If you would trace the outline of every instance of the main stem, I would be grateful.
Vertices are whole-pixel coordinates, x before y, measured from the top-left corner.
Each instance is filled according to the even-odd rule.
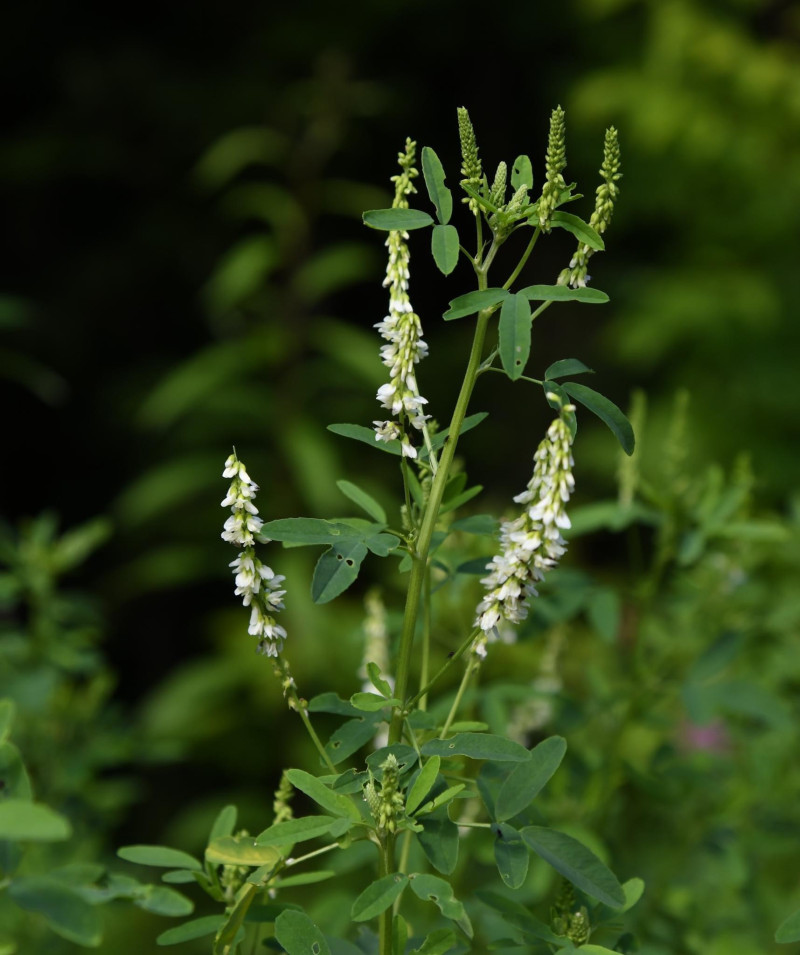
[[[467,367],[442,453],[417,538],[407,594],[396,676],[395,696],[403,702],[393,710],[388,739],[389,745],[400,741],[404,717],[404,704],[408,694],[408,684],[412,652],[420,600],[426,575],[430,546],[449,473],[454,457],[460,432],[479,370],[488,322],[493,309],[487,309],[479,312]],[[485,272],[478,272],[479,286],[483,290],[487,285]]]

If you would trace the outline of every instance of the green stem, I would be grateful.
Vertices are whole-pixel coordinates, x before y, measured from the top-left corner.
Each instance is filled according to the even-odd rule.
[[[487,309],[479,312],[467,368],[450,425],[448,436],[444,444],[436,475],[433,479],[430,494],[419,531],[408,587],[396,676],[395,696],[404,701],[407,697],[410,666],[420,599],[427,569],[430,546],[445,488],[454,457],[460,432],[479,369],[488,322],[493,310]],[[390,745],[400,741],[405,706],[394,707],[388,741]],[[484,271],[479,277],[479,284],[482,289],[486,288],[486,276]]]
[[[442,739],[446,736],[459,708],[470,679],[475,667],[473,660],[469,660],[466,665],[464,673],[455,698],[443,726],[440,734]]]
[[[461,657],[472,644],[476,636],[481,632],[479,628],[475,628],[461,645],[447,660],[428,683],[423,687],[418,694],[410,699],[406,704],[406,708],[409,709],[415,705],[435,684]]]
[[[298,713],[308,733],[325,764],[332,774],[337,774],[337,771],[312,725],[307,712],[307,703],[299,697],[295,683],[288,664],[285,660],[279,659],[274,662],[274,671],[279,678],[285,695],[289,697],[290,707]]]
[[[423,619],[423,638],[420,673],[420,687],[424,687],[429,677],[430,655],[431,625],[431,580],[430,567],[425,576],[424,590]],[[427,710],[427,694],[423,693],[419,700],[419,709],[423,711]]]
[[[392,955],[392,934],[391,930],[393,911],[391,906],[379,914],[379,955]],[[381,841],[380,849],[379,878],[389,875],[392,870],[394,855],[394,835],[387,833]]]
[[[538,238],[541,233],[541,226],[536,226],[534,233],[522,257],[514,270],[502,287],[508,290],[519,275],[531,254]]]

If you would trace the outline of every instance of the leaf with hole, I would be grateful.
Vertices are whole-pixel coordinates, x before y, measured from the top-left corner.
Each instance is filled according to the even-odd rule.
[[[279,943],[288,955],[331,955],[329,946],[322,932],[304,912],[288,909],[282,912],[275,921],[275,937]]]
[[[472,926],[462,903],[455,898],[452,887],[449,882],[434,875],[428,874],[415,874],[410,877],[410,886],[415,895],[423,901],[431,901],[438,907],[443,916],[455,922],[470,939],[473,935]]]
[[[523,185],[527,186],[529,191],[532,189],[534,180],[531,161],[527,155],[519,155],[512,165],[511,182],[512,188],[516,191]]]
[[[437,755],[443,757],[462,755],[474,759],[482,759],[494,761],[508,761],[523,762],[530,759],[530,753],[524,746],[504,737],[483,733],[460,733],[448,739],[435,739],[427,742],[420,748],[423,755]]]
[[[433,149],[427,146],[422,149],[421,157],[423,174],[429,196],[436,209],[439,222],[446,225],[451,218],[453,203],[451,190],[445,185],[445,173],[442,165],[437,155]]]
[[[635,447],[635,436],[631,425],[624,413],[609,399],[585,385],[571,381],[562,383],[564,390],[573,398],[601,419],[613,433],[627,455],[632,455]]]
[[[506,373],[511,380],[518,380],[522,375],[530,353],[532,320],[529,300],[523,294],[516,294],[505,299],[502,304],[499,322],[499,346],[501,362]]]
[[[430,215],[422,211],[404,208],[388,208],[390,209],[370,210],[362,213],[362,220],[368,226],[375,229],[385,231],[410,231],[431,226],[434,221]]]
[[[446,276],[452,273],[458,263],[459,251],[459,237],[456,228],[451,225],[435,225],[432,231],[431,240],[431,250],[434,261],[438,269]]]
[[[410,881],[404,873],[392,873],[372,883],[360,894],[353,904],[351,910],[351,916],[353,920],[358,922],[368,920],[382,913],[400,896]]]
[[[348,540],[331,547],[322,554],[315,568],[312,580],[311,592],[313,601],[318,604],[329,602],[346,590],[357,578],[361,564],[368,551],[367,547],[361,540]]]
[[[616,877],[600,859],[579,841],[559,831],[539,826],[528,826],[521,830],[522,838],[528,846],[576,887],[591,897],[615,909],[620,909],[626,904],[625,894]]]

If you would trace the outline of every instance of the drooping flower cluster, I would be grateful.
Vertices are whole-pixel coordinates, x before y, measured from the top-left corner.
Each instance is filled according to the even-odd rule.
[[[605,133],[603,162],[600,170],[601,184],[597,189],[595,209],[588,224],[600,235],[605,232],[611,220],[616,199],[619,193],[618,181],[622,175],[620,171],[620,152],[616,127],[609,127]],[[578,247],[567,269],[562,270],[556,282],[560,285],[569,285],[573,287],[585,287],[590,280],[587,270],[588,260],[595,251],[590,246],[579,242]]]
[[[390,254],[384,284],[390,291],[389,314],[375,326],[387,343],[380,348],[383,364],[390,369],[390,381],[379,388],[376,399],[394,416],[405,415],[416,429],[424,428],[427,417],[422,411],[427,400],[420,395],[414,369],[416,364],[427,355],[428,347],[422,338],[422,329],[419,317],[412,309],[408,293],[410,255],[407,231],[390,231],[386,243]],[[416,143],[408,138],[404,152],[399,154],[400,174],[391,178],[395,185],[393,208],[408,208],[407,196],[415,191],[412,181],[419,173],[414,166]],[[374,421],[377,441],[388,441],[401,438],[403,455],[414,458],[417,452],[399,424],[395,420]]]
[[[536,583],[543,578],[545,571],[554,566],[567,549],[561,531],[571,525],[565,508],[574,487],[572,450],[572,436],[566,417],[575,410],[573,405],[564,405],[559,416],[552,423],[534,455],[534,473],[525,491],[514,497],[514,501],[526,505],[519,518],[502,523],[500,538],[502,550],[486,567],[491,572],[482,581],[488,592],[477,608],[476,624],[483,632],[477,639],[473,649],[478,655],[485,656],[487,642],[497,636],[496,626],[503,620],[518,624],[527,616],[527,598],[537,594]],[[555,395],[547,395],[553,401]]]
[[[242,597],[243,605],[252,609],[248,631],[259,639],[258,652],[277,658],[287,635],[285,629],[276,623],[274,614],[284,608],[282,599],[285,593],[281,586],[285,576],[277,575],[256,556],[254,535],[259,533],[263,524],[254,503],[258,487],[252,480],[234,452],[226,459],[223,477],[231,479],[231,484],[222,506],[231,508],[231,516],[226,520],[222,534],[223,539],[241,548],[239,555],[229,564],[235,576],[235,595]]]

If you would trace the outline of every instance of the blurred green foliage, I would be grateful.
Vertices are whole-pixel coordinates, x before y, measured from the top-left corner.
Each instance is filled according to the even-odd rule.
[[[371,394],[383,380],[372,324],[383,316],[381,247],[358,224],[362,209],[386,205],[385,183],[406,132],[424,142],[466,102],[484,138],[502,152],[519,120],[565,105],[576,179],[589,179],[598,129],[611,122],[620,128],[625,176],[606,256],[591,263],[613,302],[597,328],[570,319],[544,329],[542,361],[564,357],[579,336],[583,360],[609,369],[611,395],[623,406],[632,386],[646,387],[650,409],[639,458],[642,478],[623,474],[621,498],[578,514],[572,554],[536,608],[528,640],[499,651],[493,668],[537,672],[534,687],[475,700],[491,723],[526,722],[526,706],[571,740],[572,775],[559,798],[564,821],[602,833],[620,867],[644,875],[647,952],[768,952],[774,926],[796,906],[796,722],[797,531],[798,325],[792,321],[800,118],[799,17],[795,5],[767,0],[576,0],[551,8],[509,1],[503,42],[509,99],[464,61],[485,8],[415,0],[399,11],[370,4],[209,18],[193,39],[170,23],[99,21],[90,35],[37,36],[44,52],[17,61],[25,90],[0,157],[0,185],[8,194],[12,236],[0,312],[0,376],[7,391],[4,447],[3,616],[0,693],[17,701],[15,732],[38,796],[71,818],[85,859],[99,852],[121,818],[128,841],[157,838],[198,852],[219,804],[238,801],[247,824],[256,825],[288,751],[299,764],[310,751],[266,672],[255,666],[241,614],[230,600],[219,533],[222,463],[234,443],[263,485],[270,517],[345,511],[333,478],[354,479],[377,495],[384,465],[323,431],[332,420],[371,420]],[[296,586],[287,615],[302,692],[351,688],[362,644],[359,591],[340,600],[335,634]],[[520,488],[529,462],[495,454],[518,437],[517,418],[496,424],[489,453],[470,435],[475,478],[498,503]],[[587,425],[580,433],[578,483],[588,499],[614,494],[606,433]],[[116,528],[100,559],[80,560],[108,531],[101,522],[59,537],[52,517],[16,522],[53,504],[71,526],[108,511]],[[414,301],[447,301],[447,286],[412,263]],[[94,599],[61,593],[57,579],[72,568],[79,584],[102,597],[107,620],[99,622]],[[310,577],[309,555],[287,550],[280,559],[290,583]],[[138,951],[124,916],[109,928],[108,951]],[[453,625],[467,617],[474,593],[461,582],[452,594]],[[131,776],[113,768],[144,760],[144,750],[174,759]],[[675,393],[683,387],[692,395],[682,433],[676,432]],[[386,40],[403,28],[403,56],[386,57]],[[111,694],[118,681],[132,708],[123,720]],[[138,790],[149,791],[146,811],[124,813]],[[341,899],[319,895],[316,914],[335,913]],[[437,348],[436,316],[422,315],[432,349]],[[687,460],[664,467],[679,446]],[[749,451],[753,479],[737,455]]]

